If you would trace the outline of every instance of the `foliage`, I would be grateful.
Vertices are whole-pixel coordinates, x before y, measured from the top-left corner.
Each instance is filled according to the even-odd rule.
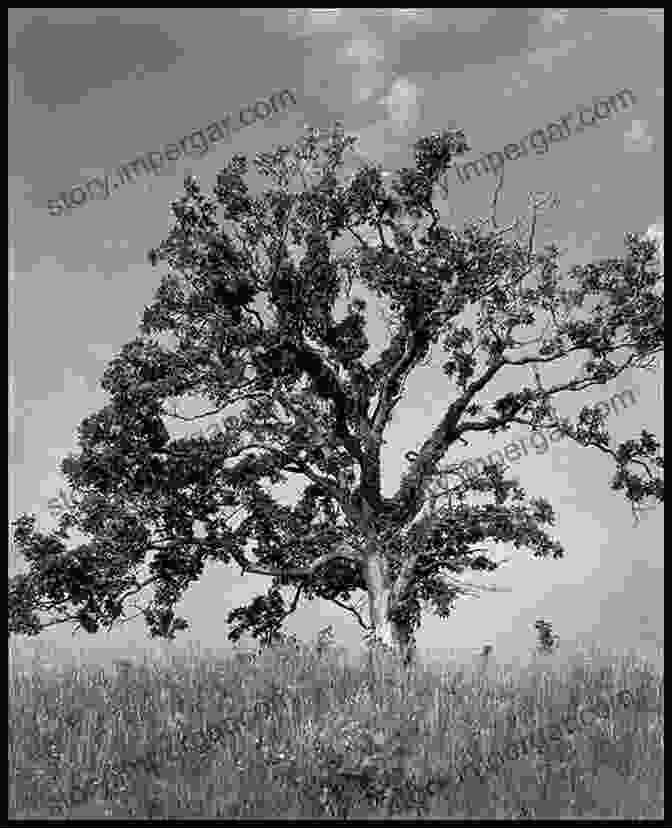
[[[553,653],[559,647],[559,637],[553,633],[551,623],[540,619],[534,625],[537,631],[538,641],[538,649],[540,653],[549,654]]]
[[[191,178],[185,180],[185,195],[171,205],[176,222],[167,239],[150,251],[151,263],[168,267],[152,303],[144,309],[140,332],[110,363],[101,382],[110,402],[79,425],[79,450],[60,465],[75,494],[55,533],[40,533],[30,515],[16,520],[14,538],[30,569],[9,581],[9,631],[33,636],[49,625],[69,621],[92,633],[122,622],[134,606],[154,636],[173,638],[188,625],[174,610],[186,590],[215,561],[271,578],[269,590],[229,615],[232,641],[249,632],[266,644],[276,640],[285,619],[305,600],[324,598],[350,613],[376,636],[388,625],[399,642],[410,648],[424,608],[446,617],[469,587],[457,578],[466,571],[494,571],[493,548],[498,542],[526,548],[537,558],[562,557],[563,547],[547,533],[555,514],[544,497],[530,498],[495,465],[467,483],[459,478],[427,499],[440,462],[460,443],[483,431],[495,435],[518,423],[539,430],[560,429],[582,446],[595,448],[616,462],[612,489],[621,491],[636,512],[663,496],[661,445],[649,432],[611,449],[600,410],[584,407],[575,423],[559,418],[551,402],[559,394],[606,384],[630,368],[645,369],[663,346],[663,301],[656,243],[636,233],[626,236],[627,255],[559,272],[557,246],[535,250],[534,234],[540,203],[534,202],[528,240],[523,240],[520,222],[501,230],[493,210],[491,222],[468,222],[461,232],[444,225],[432,201],[438,178],[467,146],[462,133],[445,131],[415,142],[415,167],[402,169],[387,183],[378,166],[365,165],[347,183],[338,178],[354,142],[338,125],[328,132],[309,129],[299,143],[257,155],[253,167],[269,186],[257,196],[248,189],[248,159],[236,154],[219,174],[212,198]],[[431,433],[412,454],[394,497],[381,494],[381,455],[386,432],[414,369],[440,353],[454,396]],[[351,294],[355,286],[371,295],[388,312],[389,342],[379,354],[371,354],[365,299]],[[216,414],[223,418],[216,434],[171,438],[166,425]],[[269,490],[297,478],[305,485],[294,506],[281,504]],[[479,395],[504,375],[516,387],[488,405]],[[179,413],[175,400],[206,399],[210,408],[193,418]],[[352,596],[368,593],[372,617],[366,622]],[[522,386],[515,367],[531,367],[537,385]],[[580,375],[572,376],[564,357],[583,355]],[[554,368],[554,384],[541,382],[540,368]],[[67,543],[73,529],[90,539],[77,545]]]

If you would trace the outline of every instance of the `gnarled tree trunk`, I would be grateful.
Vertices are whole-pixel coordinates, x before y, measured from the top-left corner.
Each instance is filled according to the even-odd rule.
[[[389,570],[384,556],[379,552],[373,551],[368,554],[365,567],[365,574],[369,598],[369,613],[372,636],[397,654],[405,665],[409,665],[413,659],[413,637],[409,626],[399,622],[393,615],[392,587],[390,583]]]

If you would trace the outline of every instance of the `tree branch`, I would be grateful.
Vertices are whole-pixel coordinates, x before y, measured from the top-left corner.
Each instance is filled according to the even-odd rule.
[[[303,421],[309,425],[316,437],[328,444],[336,449],[341,448],[341,445],[357,460],[361,462],[362,458],[361,448],[355,439],[348,433],[339,436],[342,438],[342,445],[333,439],[329,433],[325,433],[306,408],[302,409],[297,409],[285,394],[279,392],[277,396],[278,401],[299,421]]]
[[[418,348],[420,341],[417,337],[415,332],[406,333],[402,354],[389,372],[384,382],[372,421],[372,432],[380,438],[386,426],[400,390],[403,375],[409,371],[422,350],[422,345]]]
[[[459,419],[477,392],[487,385],[506,362],[500,357],[490,365],[481,377],[471,383],[460,398],[451,404],[443,418],[422,446],[415,461],[411,462],[411,467],[394,498],[402,520],[406,520],[416,514],[422,504],[422,484],[429,474],[433,472],[436,465],[447,450],[460,436],[461,432],[458,428]]]
[[[341,542],[338,549],[333,550],[318,557],[308,567],[300,568],[292,568],[282,567],[270,568],[252,564],[243,554],[233,556],[243,569],[243,573],[250,573],[278,577],[286,577],[290,578],[301,577],[309,578],[313,576],[318,568],[334,560],[339,558],[358,563],[363,563],[363,556],[347,542]]]
[[[334,598],[329,598],[328,601],[331,601],[339,607],[352,613],[356,618],[360,626],[364,629],[369,629],[369,627],[361,616],[357,609],[354,607]]]

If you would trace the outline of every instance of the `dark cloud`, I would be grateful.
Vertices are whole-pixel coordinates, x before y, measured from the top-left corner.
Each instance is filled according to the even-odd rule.
[[[142,23],[124,23],[116,16],[100,16],[92,23],[54,23],[44,15],[33,19],[16,34],[15,45],[9,49],[9,60],[23,77],[25,95],[35,103],[51,107],[76,103],[95,89],[107,89],[114,81],[142,77],[145,73],[164,72],[184,53],[158,24]]]
[[[452,23],[451,18],[455,10],[449,9],[444,10],[436,8],[431,26],[421,27],[411,34],[410,27],[401,30],[402,39],[399,45],[398,62],[395,70],[406,75],[413,73],[432,73],[437,77],[449,73],[460,73],[469,66],[494,64],[499,58],[522,55],[533,48],[532,35],[540,22],[540,12],[527,8],[505,8],[493,9],[491,14],[476,27],[460,25],[459,19]]]

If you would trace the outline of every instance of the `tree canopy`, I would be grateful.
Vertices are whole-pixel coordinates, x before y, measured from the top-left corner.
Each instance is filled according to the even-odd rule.
[[[61,462],[74,496],[56,531],[44,534],[27,514],[15,520],[15,540],[30,568],[9,580],[9,632],[35,635],[49,625],[71,621],[90,633],[125,621],[132,607],[145,617],[151,636],[172,637],[189,626],[174,607],[209,562],[224,562],[271,579],[267,591],[229,614],[230,640],[247,633],[270,642],[301,601],[321,597],[352,613],[368,634],[408,650],[425,608],[447,618],[459,596],[473,589],[459,578],[467,571],[494,571],[497,542],[525,548],[538,558],[561,558],[563,547],[549,533],[556,516],[543,497],[530,497],[494,463],[467,480],[440,463],[477,433],[499,434],[518,424],[542,431],[559,430],[582,446],[608,456],[615,467],[611,484],[637,512],[663,496],[661,446],[648,430],[613,448],[599,407],[583,407],[574,423],[559,416],[553,402],[559,394],[605,385],[627,370],[647,370],[663,347],[663,301],[656,243],[638,232],[625,236],[625,255],[560,271],[560,250],[554,244],[537,251],[534,229],[544,201],[532,201],[529,221],[500,227],[496,217],[497,189],[490,218],[467,222],[461,230],[445,225],[435,202],[438,181],[454,157],[470,150],[461,131],[441,131],[414,143],[414,166],[387,177],[379,165],[365,164],[347,179],[344,163],[355,142],[338,124],[326,132],[310,128],[296,144],[256,155],[254,170],[267,186],[259,195],[250,191],[247,157],[235,154],[219,174],[211,197],[190,177],[182,197],[171,204],[175,222],[167,239],[149,252],[150,263],[167,267],[135,338],[111,361],[100,382],[111,401],[78,427],[79,452]],[[425,439],[415,445],[394,496],[383,496],[380,456],[387,430],[414,370],[432,360],[439,362],[452,398]],[[364,287],[387,313],[387,343],[375,354],[367,336],[367,301],[353,293]],[[221,418],[215,431],[172,439],[166,425],[216,416]],[[283,505],[270,490],[293,476],[304,486],[294,505]],[[196,397],[209,403],[197,417],[179,414],[178,401]],[[488,404],[481,394],[507,374],[513,388]],[[513,367],[529,366],[535,381],[522,388]],[[83,532],[89,541],[72,545],[71,530]],[[368,598],[367,616],[355,597]],[[552,367],[554,383],[541,376]]]

